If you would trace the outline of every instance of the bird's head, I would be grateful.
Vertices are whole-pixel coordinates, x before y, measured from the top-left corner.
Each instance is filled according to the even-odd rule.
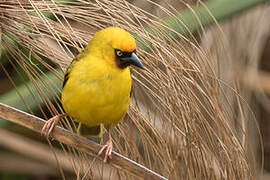
[[[137,56],[135,52],[136,52],[136,42],[133,36],[128,32],[118,27],[110,27],[102,30],[96,33],[91,41],[89,45],[91,50],[99,54],[110,64],[115,65],[120,68],[123,69],[131,65],[137,66],[138,67],[144,69],[144,68],[141,62]]]

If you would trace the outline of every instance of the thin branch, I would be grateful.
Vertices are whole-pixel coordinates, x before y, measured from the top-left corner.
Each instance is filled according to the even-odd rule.
[[[85,158],[76,157],[72,153],[68,154],[56,149],[53,150],[49,147],[44,144],[22,136],[4,129],[0,127],[0,145],[12,151],[38,161],[41,162],[46,163],[47,168],[49,164],[55,168],[60,165],[63,170],[74,173],[74,167],[82,167],[82,173],[86,173],[89,171],[88,166],[89,168],[89,163],[85,161]],[[91,167],[94,177],[99,177],[99,170],[103,167],[103,171],[102,178],[105,179],[111,179],[109,178],[116,179],[110,171],[111,167],[105,166],[104,165],[103,161],[95,161],[95,165]],[[73,163],[71,163],[71,159],[74,159]],[[0,170],[2,166],[3,167],[0,162]],[[1,152],[0,157],[1,159]],[[57,161],[56,159],[57,156]]]
[[[41,163],[31,159],[17,155],[13,153],[1,152],[0,155],[0,171],[4,171],[27,174],[42,176],[59,176],[55,170],[55,168],[47,165],[48,164]]]
[[[98,144],[88,139],[75,134],[69,131],[64,129],[57,126],[51,134],[51,137],[59,141],[75,148],[92,156],[97,154],[101,146]],[[46,121],[42,119],[27,113],[21,111],[6,105],[0,103],[0,117],[10,121],[28,128],[37,132],[41,132],[41,130]],[[161,180],[165,180],[167,179],[158,174],[135,162],[115,152],[112,153],[112,158],[109,163],[112,166],[130,173],[138,177],[145,179]]]
[[[270,83],[269,85],[270,77],[270,73],[262,71],[257,71],[257,69],[246,69],[242,71],[239,77],[240,77],[240,81],[247,87],[254,90],[263,90],[265,93],[270,94]]]

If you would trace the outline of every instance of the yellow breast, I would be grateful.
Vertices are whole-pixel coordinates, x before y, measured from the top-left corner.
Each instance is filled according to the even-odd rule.
[[[124,116],[128,109],[130,98],[131,87],[132,83],[129,68],[122,69],[118,68],[114,68],[103,61],[101,61],[92,56],[88,56],[73,64],[72,69],[69,74],[69,78],[66,83],[62,92],[62,103],[65,110],[69,115],[78,121],[89,126],[95,126],[101,124],[113,126],[117,124]]]

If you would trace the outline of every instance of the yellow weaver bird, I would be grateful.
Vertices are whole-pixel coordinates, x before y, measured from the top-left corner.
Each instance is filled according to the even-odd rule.
[[[48,137],[51,132],[60,119],[69,116],[79,122],[77,132],[84,136],[89,136],[93,135],[100,136],[103,134],[103,129],[104,127],[108,129],[109,139],[99,152],[98,155],[100,155],[105,151],[104,163],[109,157],[110,159],[113,146],[110,131],[110,129],[118,124],[122,120],[128,109],[130,101],[130,96],[132,88],[132,82],[129,65],[133,65],[143,69],[145,69],[135,53],[136,49],[136,42],[132,35],[126,31],[118,27],[110,27],[97,32],[92,39],[83,51],[77,55],[68,68],[65,75],[61,97],[63,107],[66,113],[55,116],[47,121],[42,130],[42,133]]]

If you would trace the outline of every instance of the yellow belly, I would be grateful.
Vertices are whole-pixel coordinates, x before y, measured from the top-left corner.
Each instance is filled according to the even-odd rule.
[[[83,62],[79,62],[82,64],[76,66],[71,72],[70,75],[62,92],[62,103],[65,110],[68,115],[74,118],[78,121],[88,126],[96,126],[101,124],[113,126],[117,124],[124,116],[127,111],[130,102],[131,80],[130,72],[129,67],[123,70],[119,69],[112,69],[109,67],[104,68],[104,65],[102,64]]]

